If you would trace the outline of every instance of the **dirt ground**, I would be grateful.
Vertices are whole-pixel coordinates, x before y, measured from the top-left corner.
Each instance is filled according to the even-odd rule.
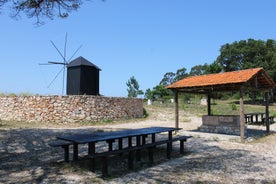
[[[127,171],[126,159],[122,159],[115,157],[111,160],[111,164],[110,168],[111,176],[107,178],[101,178],[100,165],[96,171],[92,173],[89,169],[90,161],[85,158],[88,149],[85,145],[81,147],[80,155],[84,157],[79,161],[67,163],[63,162],[63,150],[60,148],[53,148],[48,145],[57,135],[65,134],[64,135],[83,132],[91,132],[101,130],[107,131],[120,129],[133,128],[156,126],[174,126],[174,109],[146,107],[150,115],[149,118],[130,121],[105,124],[94,126],[87,124],[80,126],[76,124],[42,124],[17,122],[15,125],[10,125],[11,122],[6,122],[0,121],[0,183],[92,183],[150,183],[154,184],[161,183],[213,183],[217,184],[224,183],[276,183],[276,124],[271,125],[271,133],[266,136],[263,126],[248,126],[250,133],[246,140],[246,143],[240,143],[240,137],[227,135],[203,133],[196,130],[201,123],[201,118],[184,112],[180,112],[180,127],[183,128],[178,134],[183,135],[190,135],[194,136],[185,143],[185,155],[178,154],[179,144],[174,144],[173,157],[167,161],[165,154],[165,150],[159,147],[155,154],[155,161],[153,165],[148,165],[146,153],[141,162],[137,162],[133,171]],[[102,144],[97,146],[102,147],[107,146]]]

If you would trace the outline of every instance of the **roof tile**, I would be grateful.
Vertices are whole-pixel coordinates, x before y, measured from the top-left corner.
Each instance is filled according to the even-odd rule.
[[[263,68],[255,68],[251,69],[243,70],[228,72],[213,74],[204,75],[198,76],[194,76],[188,77],[171,84],[172,85],[170,85],[166,87],[170,89],[177,88],[182,88],[197,87],[201,87],[214,85],[235,84],[240,83],[244,83],[250,80],[251,79],[261,71],[265,72]]]

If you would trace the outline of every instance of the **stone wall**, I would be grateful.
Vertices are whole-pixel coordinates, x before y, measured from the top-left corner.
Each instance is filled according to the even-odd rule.
[[[31,122],[35,121],[44,122],[92,122],[106,120],[115,120],[122,119],[139,118],[143,116],[143,104],[142,99],[132,98],[107,97],[99,96],[21,96],[9,97],[0,97],[0,120],[5,120],[10,121],[10,120]]]
[[[240,116],[236,115],[218,115],[210,116],[206,115],[202,117],[202,124],[200,128],[200,131],[214,133],[221,133],[233,135],[240,135]],[[246,132],[246,127],[245,130]]]

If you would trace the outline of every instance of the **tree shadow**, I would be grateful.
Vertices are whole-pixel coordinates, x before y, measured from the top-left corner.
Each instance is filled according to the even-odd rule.
[[[262,129],[258,128],[254,128],[254,126],[262,126],[260,125],[256,125],[252,126],[252,124],[250,128],[248,127],[246,128],[245,139],[250,138],[258,139],[263,137],[268,136],[271,134],[272,134],[276,133],[276,131],[274,130],[270,130],[268,133],[263,127]],[[198,129],[193,129],[195,130],[188,130],[188,132],[199,133],[202,135],[204,134],[209,135],[217,135],[219,137],[221,135],[232,136],[236,136],[237,139],[241,138],[240,137],[240,135],[229,134],[225,133],[218,133],[202,131]],[[230,136],[229,139],[231,139]]]
[[[9,130],[0,130],[0,182],[7,183],[39,183],[42,181],[46,181],[50,183],[54,182],[63,183],[67,183],[69,178],[66,178],[66,172],[71,172],[70,163],[68,164],[63,162],[63,148],[53,148],[48,145],[51,140],[55,139],[56,136],[63,134],[70,134],[82,132],[91,132],[96,130],[94,129],[22,129],[11,129]]]
[[[256,155],[249,151],[242,149],[223,149],[218,146],[209,146],[210,141],[205,140],[196,143],[198,148],[192,149],[193,145],[188,144],[190,149],[191,149],[189,154],[179,158],[175,158],[174,160],[170,161],[168,165],[162,164],[158,167],[154,167],[144,172],[140,172],[138,177],[139,181],[143,182],[150,178],[157,183],[227,183],[268,183],[273,181],[265,178],[267,171],[267,169],[258,164],[264,159],[260,154],[260,156]],[[276,162],[272,159],[270,164],[272,165],[276,164]],[[252,176],[256,176],[256,178],[252,178]],[[159,177],[161,176],[167,176],[165,177]]]

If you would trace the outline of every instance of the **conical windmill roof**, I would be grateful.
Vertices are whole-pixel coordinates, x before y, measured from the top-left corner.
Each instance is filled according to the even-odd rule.
[[[99,67],[94,64],[90,62],[86,59],[81,56],[73,60],[69,63],[67,67],[71,67],[82,66],[90,66],[95,68],[99,70],[101,70]]]

